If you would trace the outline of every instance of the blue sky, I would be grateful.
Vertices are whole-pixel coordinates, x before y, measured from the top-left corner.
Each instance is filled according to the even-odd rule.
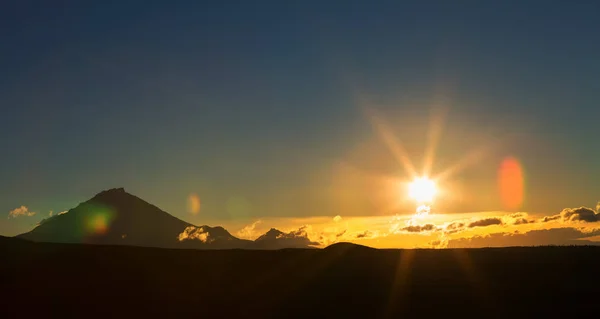
[[[452,178],[472,200],[449,202],[439,209],[450,212],[503,210],[495,189],[497,166],[507,155],[518,158],[526,175],[526,196],[521,211],[557,212],[564,208],[597,203],[600,153],[597,147],[600,87],[600,76],[598,4],[588,1],[464,1],[460,5],[446,1],[339,1],[290,4],[279,2],[219,2],[159,1],[80,2],[4,1],[0,6],[0,70],[0,146],[5,152],[0,161],[0,210],[7,212],[24,204],[40,215],[69,209],[104,189],[122,187],[175,215],[195,223],[267,216],[376,215],[369,188],[351,192],[356,205],[342,205],[333,194],[340,188],[339,163],[370,173],[406,179],[406,174],[375,133],[364,111],[366,100],[386,117],[394,134],[400,138],[418,167],[422,163],[431,111],[442,104],[448,111],[435,160],[439,172],[473,149],[501,138],[508,141]],[[25,219],[0,221],[0,234],[25,230],[36,222]],[[202,214],[190,217],[186,212],[186,198],[194,192],[202,199]],[[232,209],[233,203],[245,202],[243,211]],[[413,212],[407,205],[398,212]]]

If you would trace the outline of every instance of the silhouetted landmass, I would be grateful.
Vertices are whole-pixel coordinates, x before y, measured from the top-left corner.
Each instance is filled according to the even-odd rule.
[[[600,298],[600,247],[545,247],[429,250],[381,250],[344,243],[333,245],[324,249],[245,250],[204,250],[164,249],[118,246],[37,243],[1,238],[0,286],[3,292],[3,318],[21,316],[66,317],[167,317],[264,318],[317,317],[340,318],[455,317],[500,318],[523,317],[596,317]]]
[[[285,233],[276,229],[271,228],[268,232],[258,237],[254,242],[252,246],[253,249],[272,249],[295,248],[307,248],[319,244],[319,243],[311,241],[302,231]]]
[[[238,238],[232,235],[222,227],[198,226],[188,223],[173,216],[153,205],[135,196],[128,193],[122,188],[116,188],[101,192],[92,198],[65,213],[45,219],[32,231],[16,236],[20,238],[38,242],[102,244],[107,245],[124,245],[148,247],[169,248],[230,249],[270,249],[293,248],[307,248],[319,243],[310,242],[305,233],[285,233],[275,230],[277,234],[271,232],[262,236],[255,242]]]

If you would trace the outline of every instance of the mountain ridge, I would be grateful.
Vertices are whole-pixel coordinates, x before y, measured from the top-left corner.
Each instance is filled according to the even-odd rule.
[[[309,240],[305,233],[285,233],[273,228],[253,241],[237,238],[224,228],[220,226],[196,225],[189,223],[174,216],[154,205],[136,196],[126,192],[124,187],[107,189],[98,193],[88,200],[79,204],[65,213],[57,215],[44,219],[31,231],[15,236],[17,238],[39,242],[122,245],[164,248],[229,249],[262,249],[307,248],[318,244]]]

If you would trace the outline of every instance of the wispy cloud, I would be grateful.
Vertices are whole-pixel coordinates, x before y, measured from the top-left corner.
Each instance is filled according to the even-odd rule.
[[[33,216],[37,213],[35,212],[29,211],[28,207],[24,206],[22,206],[11,210],[8,214],[8,218],[16,218],[22,216]]]
[[[370,239],[379,237],[380,235],[378,231],[374,231],[366,230],[365,231],[356,233],[354,236],[357,239]]]
[[[256,230],[257,226],[263,222],[261,220],[257,220],[251,224],[246,226],[237,232],[236,234],[239,238],[246,239],[255,239],[259,235]]]

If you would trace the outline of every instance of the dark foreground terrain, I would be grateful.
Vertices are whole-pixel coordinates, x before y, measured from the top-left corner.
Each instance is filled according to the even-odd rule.
[[[377,250],[349,244],[337,244],[322,250],[308,249],[290,249],[273,251],[245,250],[200,250],[162,249],[113,246],[32,243],[12,238],[0,238],[0,278],[2,318],[46,316],[53,317],[206,317],[221,318],[318,317],[351,318],[409,317],[468,317],[491,318],[526,317],[597,317],[600,312],[600,247],[556,247],[450,250]]]

